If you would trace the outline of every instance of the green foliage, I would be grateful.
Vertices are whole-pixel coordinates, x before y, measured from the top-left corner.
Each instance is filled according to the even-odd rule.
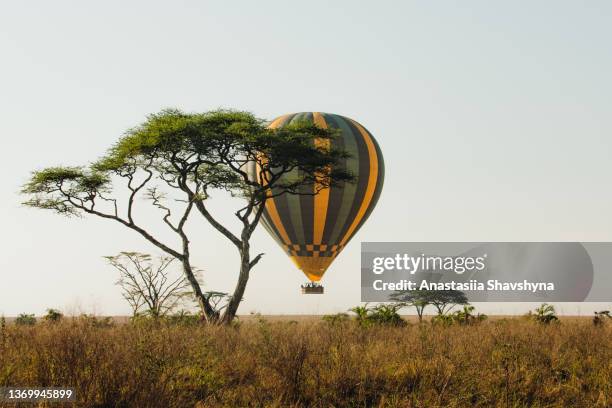
[[[447,325],[445,326],[451,325],[456,322],[453,316],[448,314],[439,314],[433,317],[432,316],[431,322],[432,324]]]
[[[464,305],[468,304],[468,300],[465,293],[457,290],[448,290],[444,291],[430,291],[427,298],[430,304],[436,308],[439,315],[444,315],[454,307],[458,305]]]
[[[454,312],[451,316],[455,322],[465,325],[478,323],[487,319],[487,316],[483,314],[479,314],[475,315],[471,312],[474,312],[475,308],[474,306],[467,304],[469,305],[464,305],[462,309]]]
[[[317,138],[334,138],[338,132],[332,129],[324,129],[307,122],[294,123],[281,129],[269,129],[264,121],[247,112],[224,110],[190,114],[174,109],[168,109],[149,116],[145,122],[129,131],[100,159],[89,168],[77,167],[53,167],[33,172],[29,182],[22,188],[22,193],[32,197],[23,204],[28,206],[52,210],[65,215],[76,215],[102,195],[112,190],[110,174],[127,178],[132,182],[138,171],[154,172],[175,188],[185,187],[187,181],[197,182],[204,186],[222,189],[248,196],[256,195],[260,200],[268,187],[293,192],[306,185],[320,185],[353,181],[355,176],[342,169],[329,170],[337,161],[347,156],[345,151],[319,147],[313,142]],[[256,162],[269,177],[269,186],[258,187],[256,182],[247,180],[243,166],[249,161]],[[299,175],[292,178],[279,176],[289,172]]]
[[[457,305],[467,305],[468,301],[467,296],[463,292],[456,290],[439,291],[417,290],[407,290],[393,293],[390,297],[391,300],[402,303],[403,305],[415,308],[420,322],[421,322],[425,308],[430,305],[436,308],[438,315],[446,315],[451,309]],[[449,321],[441,317],[438,321],[443,322]]]
[[[52,323],[56,323],[60,321],[63,317],[63,314],[59,311],[55,309],[51,308],[50,308],[48,309],[47,310],[47,314],[42,318],[46,321],[44,322]]]
[[[80,214],[75,205],[91,202],[97,196],[109,190],[110,179],[108,175],[96,171],[86,170],[79,167],[52,167],[33,172],[31,178],[22,188],[22,194],[28,195],[32,198],[22,203],[26,206],[52,210],[60,214],[68,216]]]
[[[475,308],[474,306],[468,304],[464,305],[462,309],[456,311],[451,314],[439,314],[433,317],[431,321],[433,325],[434,324],[450,325],[454,324],[465,325],[470,325],[479,323],[487,319],[487,316],[484,314],[474,314]]]
[[[247,112],[220,110],[203,113],[188,114],[172,108],[149,116],[146,121],[139,126],[130,130],[109,150],[108,154],[93,165],[95,171],[123,173],[139,166],[149,166],[163,174],[176,176],[184,171],[205,184],[229,190],[246,187],[240,166],[246,160],[257,161],[267,172],[281,169],[300,168],[300,176],[293,179],[276,180],[278,188],[293,190],[303,184],[314,182],[315,172],[325,172],[327,167],[347,155],[342,151],[321,149],[312,143],[315,138],[332,138],[338,133],[331,129],[324,129],[307,122],[294,123],[282,129],[269,129],[264,121]],[[332,180],[351,181],[353,176],[341,170],[335,170]]]
[[[348,310],[356,314],[356,320],[358,324],[364,326],[368,324],[369,323],[368,316],[369,318],[370,308],[369,310],[367,302],[364,306],[359,305],[352,308]]]
[[[385,304],[379,304],[373,307],[369,307],[368,304],[351,308],[350,311],[356,314],[356,322],[361,326],[381,325],[400,326],[405,325],[405,321],[401,317],[398,312],[404,305],[400,303],[389,303]]]
[[[424,311],[427,306],[431,304],[432,296],[433,292],[429,291],[419,290],[413,290],[411,291],[400,291],[393,293],[390,297],[391,300],[401,303],[406,306],[415,308],[420,323],[422,322]]]
[[[16,325],[23,326],[32,326],[36,324],[36,319],[34,315],[35,314],[28,314],[22,313],[14,321]]]
[[[530,311],[528,314],[528,317],[540,323],[545,324],[549,324],[553,322],[557,322],[559,320],[557,316],[555,311],[554,306],[550,305],[544,302],[540,307],[536,308],[534,312]]]
[[[405,305],[401,304],[388,303],[390,304],[380,304],[373,308],[369,316],[368,315],[368,320],[376,324],[388,325],[395,326],[400,326],[405,325],[405,322],[397,312]]]
[[[188,130],[193,129],[195,124],[192,116],[175,109],[165,109],[158,113],[149,115],[144,123],[127,131],[123,137],[111,148],[105,156],[93,165],[94,169],[102,172],[115,171],[144,164],[145,159],[150,159],[161,153],[176,154],[187,147],[185,143],[194,134]]]

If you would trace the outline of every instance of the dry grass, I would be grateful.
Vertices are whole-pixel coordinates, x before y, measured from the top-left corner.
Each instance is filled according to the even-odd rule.
[[[379,406],[402,407],[604,407],[612,405],[612,324],[599,328],[586,321],[572,321],[546,326],[518,319],[492,321],[473,326],[410,325],[402,328],[382,327],[361,328],[351,322],[334,325],[316,322],[247,322],[238,327],[199,327],[149,323],[119,325],[111,328],[99,328],[80,320],[26,327],[7,326],[0,336],[0,386],[71,386],[77,389],[78,407],[168,407],[267,406],[364,407]]]

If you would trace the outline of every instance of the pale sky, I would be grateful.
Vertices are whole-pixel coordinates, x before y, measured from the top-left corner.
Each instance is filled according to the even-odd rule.
[[[53,213],[21,207],[18,191],[32,170],[60,164],[79,165],[95,160],[128,128],[141,122],[146,115],[168,106],[200,112],[221,107],[247,110],[268,119],[290,112],[319,111],[341,114],[358,120],[376,136],[386,161],[386,179],[381,198],[371,217],[324,276],[325,296],[301,296],[298,286],[306,280],[263,229],[257,231],[251,247],[267,254],[253,272],[240,312],[306,314],[344,311],[360,302],[360,241],[612,241],[612,159],[612,79],[612,3],[605,1],[420,2],[412,1],[314,1],[290,4],[285,1],[160,1],[50,2],[4,2],[0,7],[0,138],[2,145],[0,200],[3,233],[0,263],[0,314],[41,313],[50,306],[72,313],[126,314],[129,310],[114,283],[118,276],[101,257],[125,250],[158,252],[136,234],[110,222],[92,218],[67,220]],[[229,290],[236,283],[238,255],[228,242],[198,218],[190,224],[195,264],[204,270],[205,290]],[[564,313],[591,312],[590,305],[560,304]],[[516,305],[495,304],[485,307],[490,314],[519,309]],[[219,195],[212,200],[218,212],[236,203]]]

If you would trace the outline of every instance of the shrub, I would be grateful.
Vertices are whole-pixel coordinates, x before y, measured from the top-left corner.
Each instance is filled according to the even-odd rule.
[[[557,316],[555,311],[554,306],[550,305],[544,302],[540,307],[536,308],[534,312],[529,311],[528,317],[540,323],[545,324],[549,324],[553,322],[557,322],[559,320]]]
[[[372,307],[368,307],[368,304],[351,308],[350,311],[356,314],[356,321],[361,326],[369,326],[373,324],[397,326],[405,325],[405,322],[397,312],[405,305],[402,303],[389,303],[387,304],[382,304]]]
[[[391,303],[389,304],[380,304],[373,308],[368,318],[372,322],[378,324],[396,326],[402,326],[406,324],[406,323],[397,312],[403,307],[403,304],[395,304]]]
[[[471,305],[464,305],[462,310],[455,311],[451,316],[453,321],[454,322],[465,325],[471,324],[475,324],[483,321],[487,319],[487,315],[478,313],[477,316],[473,314],[475,307]]]
[[[359,325],[368,325],[369,321],[368,319],[370,311],[370,307],[369,309],[367,302],[364,306],[359,305],[352,308],[348,310],[356,314],[356,320]]]
[[[15,320],[15,324],[21,326],[32,326],[36,324],[36,319],[34,315],[35,314],[29,314],[21,313]]]
[[[598,312],[594,312],[593,323],[596,326],[602,326],[605,322],[605,320],[612,319],[612,316],[610,315],[610,311],[606,310]]]
[[[46,322],[53,323],[59,322],[63,317],[63,315],[59,310],[51,308],[49,308],[48,310],[47,308],[47,313],[43,318]]]
[[[452,325],[455,321],[452,315],[444,314],[438,314],[431,319],[431,323],[434,324],[446,325],[447,326]]]

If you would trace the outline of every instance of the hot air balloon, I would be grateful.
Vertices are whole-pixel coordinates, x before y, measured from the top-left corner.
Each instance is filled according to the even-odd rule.
[[[284,115],[275,119],[269,124],[269,128],[281,128],[295,121],[308,121],[320,127],[338,129],[340,134],[335,139],[318,141],[348,152],[350,157],[342,160],[338,165],[351,172],[356,178],[355,183],[344,183],[324,189],[313,195],[302,195],[284,194],[267,199],[261,221],[264,227],[289,256],[295,264],[309,279],[310,283],[302,286],[302,293],[323,293],[323,287],[318,283],[330,265],[366,221],[378,201],[384,181],[384,164],[382,154],[377,142],[369,131],[355,120],[335,114],[316,112],[304,112]],[[251,176],[256,180],[255,169],[250,168]]]

